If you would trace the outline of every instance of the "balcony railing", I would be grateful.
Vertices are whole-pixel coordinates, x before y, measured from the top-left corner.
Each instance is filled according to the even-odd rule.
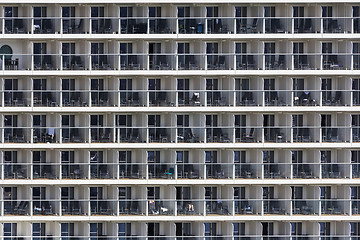
[[[5,34],[52,34],[56,33],[65,34],[264,34],[287,34],[291,33],[296,34],[347,34],[360,32],[360,19],[357,17],[268,17],[234,17],[221,16],[217,17],[158,17],[131,17],[127,18],[111,17],[36,17],[5,17],[1,18],[2,25],[1,28]]]
[[[161,236],[152,236],[136,235],[128,236],[107,234],[101,235],[96,235],[92,234],[91,236],[86,235],[67,235],[65,239],[74,240],[100,240],[113,239],[136,240],[145,240],[149,239],[160,240],[187,240],[191,239],[210,240],[228,239],[247,240],[264,240],[262,239],[271,240],[358,240],[360,236],[357,235],[353,236],[337,234],[338,235],[318,235],[314,234],[292,235],[283,234],[281,235],[276,234],[270,235],[258,235],[254,234],[234,235],[227,235],[221,234],[209,236],[210,235],[196,235],[189,233],[183,233],[183,236],[171,236],[167,235]],[[49,234],[45,236],[36,236],[16,235],[1,237],[0,239],[9,239],[13,240],[20,239],[28,239],[35,238],[39,240],[49,240],[49,238],[56,240],[60,240],[64,238],[64,236],[58,236],[53,234]]]
[[[3,100],[0,97],[0,106],[9,107],[120,107],[124,107],[128,106],[133,107],[201,107],[223,107],[244,106],[248,107],[271,106],[282,107],[286,106],[325,107],[346,107],[359,105],[359,96],[360,90],[287,90],[278,89],[274,90],[166,90],[145,90],[141,89],[137,90],[116,90],[112,89],[96,90],[58,90],[54,89],[44,90],[35,90],[19,89],[17,90],[4,90],[0,91],[0,95],[4,95]]]
[[[4,215],[52,215],[56,216],[67,215],[112,215],[116,216],[125,214],[136,215],[144,215],[159,216],[163,215],[174,216],[190,215],[201,216],[221,215],[225,216],[244,215],[314,215],[318,216],[325,215],[358,215],[359,200],[341,199],[224,199],[220,198],[216,199],[149,199],[141,199],[137,198],[131,199],[57,199],[30,199],[8,200],[1,200],[1,205],[4,210]]]
[[[135,53],[129,54],[108,52],[110,53],[98,54],[23,54],[1,55],[2,61],[0,68],[1,71],[65,71],[69,70],[86,71],[115,71],[120,72],[124,71],[141,70],[157,71],[162,70],[195,71],[212,70],[240,71],[263,70],[267,70],[271,71],[280,70],[297,70],[301,71],[318,70],[359,70],[359,53],[334,53],[330,54],[312,53],[279,53],[275,54],[271,53],[249,53],[245,54],[233,53],[191,53],[185,54],[168,52],[155,54],[151,53]]]
[[[246,143],[283,143],[302,142],[306,143],[311,142],[327,142],[334,143],[359,142],[358,132],[359,126],[263,126],[215,126],[191,126],[187,127],[181,126],[162,126],[158,127],[152,126],[145,127],[141,126],[125,127],[127,126],[93,126],[89,127],[75,126],[51,127],[53,126],[42,127],[38,126],[30,127],[9,127],[0,128],[0,142],[5,143],[46,143],[50,144],[63,143],[168,143],[237,143],[241,142]]]
[[[161,160],[158,164],[139,159],[138,162],[128,163],[120,162],[116,163],[111,160],[101,163],[93,163],[86,159],[80,159],[73,163],[60,163],[55,161],[42,163],[4,163],[0,166],[3,172],[3,179],[45,179],[49,180],[70,179],[106,179],[110,180],[123,179],[175,180],[198,179],[343,179],[360,178],[359,174],[360,164],[341,162],[321,163],[313,158],[304,163],[290,163],[288,159],[282,159],[282,162],[262,163],[251,162],[235,163],[222,162],[210,163],[202,161],[197,161],[184,163]]]

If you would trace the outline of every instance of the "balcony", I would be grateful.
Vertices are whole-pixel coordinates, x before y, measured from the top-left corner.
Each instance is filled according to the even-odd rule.
[[[94,34],[113,34],[118,33],[117,29],[114,28],[114,26],[117,26],[117,22],[118,20],[111,18],[103,18],[105,17],[98,18],[92,17],[91,20],[91,33]],[[80,26],[80,21],[79,24]]]
[[[203,55],[199,54],[177,54],[178,68],[178,70],[204,70],[205,68],[205,59]]]
[[[59,171],[59,164],[40,164],[34,163],[33,166],[33,178],[36,179],[46,179],[51,180],[60,178],[59,177],[58,173]]]
[[[87,56],[79,55],[62,54],[61,56],[62,68],[64,70],[87,70],[89,69],[88,64],[84,64],[87,62],[88,58]]]
[[[283,179],[290,178],[289,174],[288,174],[290,171],[290,165],[285,164],[271,163],[264,163],[263,168],[264,174],[264,178],[277,179]]]
[[[146,178],[146,164],[140,163],[128,163],[120,162],[119,165],[119,178],[124,179],[122,178],[133,179],[142,179]]]
[[[171,200],[169,200],[163,199],[165,200],[147,200],[148,208],[148,214],[151,215],[174,215],[174,213],[175,201]]]
[[[234,214],[247,215],[256,215],[261,214],[261,205],[262,201],[260,200],[254,200],[250,199],[246,200],[240,199],[235,199],[234,201],[234,205],[235,209],[234,210]]]
[[[350,200],[340,200],[336,199],[332,200],[326,200],[322,199],[321,202],[321,214],[329,215],[327,214],[336,215],[350,215],[350,212],[348,212],[348,209],[350,209]]]
[[[234,32],[234,19],[228,18],[224,17],[226,18],[208,18],[206,19],[207,25],[207,33],[210,34],[233,34]]]
[[[114,142],[114,130],[116,130],[112,127],[91,127],[90,132],[90,138],[92,143],[110,143]]]
[[[326,33],[351,33],[351,29],[352,19],[350,18],[322,18],[323,32]]]
[[[3,205],[4,203],[4,215],[30,215],[30,201],[22,200],[4,200]]]
[[[321,166],[321,172],[322,178],[348,178],[350,177],[349,174],[348,164],[332,163],[322,163]]]
[[[206,127],[206,142],[209,143],[228,143],[233,142],[233,128],[226,127],[222,127],[218,126],[220,127]]]
[[[349,142],[351,138],[350,133],[351,135],[351,127],[346,127],[342,126],[336,127],[323,127],[322,125],[321,130],[322,142]]]
[[[248,17],[244,17],[242,18],[235,18],[236,32],[238,34],[250,34],[263,33],[263,22],[264,22],[262,18],[254,18]]]
[[[63,90],[61,91],[62,97],[62,106],[65,107],[85,107],[89,106],[88,99],[89,91],[81,91],[67,90]]]
[[[9,107],[19,107],[30,106],[31,99],[29,96],[29,92],[26,92],[18,90],[5,90],[4,93],[4,106]]]
[[[351,58],[349,55],[345,55],[340,53],[335,53],[333,54],[323,54],[322,57],[322,69],[325,70],[338,70],[351,69]]]
[[[87,18],[81,18],[67,17],[63,17],[62,20],[62,33],[65,34],[85,34],[89,32],[86,28],[87,27],[84,27],[89,25],[89,19]]]
[[[168,143],[175,142],[175,140],[176,132],[175,134],[176,129],[169,127],[155,127],[149,126],[148,129],[148,138],[147,138],[150,143],[155,143],[153,142],[160,143]]]
[[[4,179],[28,179],[32,176],[33,179],[49,179],[47,180],[59,179],[152,179],[156,180],[191,179],[290,179],[291,177],[295,179],[342,179],[359,178],[359,164],[355,163],[314,163],[314,161],[306,163],[288,163],[288,159],[281,159],[283,162],[275,163],[258,163],[254,162],[240,163],[225,162],[221,163],[196,162],[184,163],[163,162],[155,163],[151,162],[147,163],[141,162],[127,163],[123,162],[115,163],[84,163],[80,162],[70,163],[58,163],[54,162],[44,163],[34,163],[32,169],[32,174],[30,171],[30,164],[26,163],[7,164],[3,164],[4,174]]]
[[[25,18],[11,18],[8,17],[4,18],[4,25],[5,33],[8,34],[29,34],[31,31],[29,27],[31,24],[31,19]]]
[[[17,127],[5,127],[4,130],[4,139],[5,143],[25,143],[30,142],[30,130],[29,128]]]
[[[148,174],[148,178],[151,179],[155,178],[156,179],[171,179],[175,178],[175,169],[173,164],[152,163],[149,163],[147,164]]]
[[[299,18],[293,18],[294,24],[294,33],[305,34],[309,34],[320,33],[321,31],[321,18],[297,17]]]
[[[146,201],[141,200],[129,199],[120,199],[119,202],[119,214],[122,215],[145,215],[146,213]]]
[[[94,70],[118,70],[119,68],[116,63],[119,59],[118,60],[119,56],[108,54],[91,54],[90,57],[91,69]]]
[[[56,107],[60,105],[60,100],[59,102],[60,97],[58,92],[54,90],[55,91],[42,91],[34,90],[33,93],[33,102],[34,106],[38,106]]]
[[[62,179],[83,179],[87,178],[84,173],[84,168],[87,168],[88,165],[86,164],[66,163],[62,163],[61,168],[61,175]]]
[[[319,104],[318,98],[319,99],[321,99],[319,95],[322,93],[320,91],[316,91],[304,90],[302,91],[293,91],[292,93],[294,97],[293,98],[293,105],[296,106],[318,106]]]
[[[148,19],[146,18],[120,18],[120,33],[123,34],[147,34],[148,32]]]
[[[322,55],[321,54],[307,53],[295,53],[293,54],[288,54],[288,56],[289,60],[292,56],[293,66],[292,70],[317,70],[321,69],[321,63],[322,63],[321,59]],[[328,66],[330,67],[326,70],[334,70],[334,65],[332,67]],[[349,66],[351,65],[346,65]]]
[[[255,34],[261,33],[272,34],[282,34],[286,33],[303,34],[337,34],[360,33],[360,20],[356,17],[293,17],[249,17],[229,17],[225,16],[212,18],[200,17],[141,17],[113,17],[107,16],[105,17],[37,17],[33,18],[25,17],[5,17],[2,22],[5,34],[52,34],[56,33],[69,34],[110,34],[203,34],[207,31],[207,34]]]
[[[252,163],[235,163],[235,178],[243,178],[247,179],[254,178],[259,178],[258,169],[259,169],[261,165],[260,164]]]
[[[58,59],[58,55],[42,54],[34,54],[33,56],[32,54],[33,65],[33,69],[36,70],[59,70],[58,65],[59,64]]]
[[[179,216],[186,215],[204,215],[203,201],[193,200],[187,199],[189,200],[176,200],[177,211],[177,215],[181,215]]]
[[[86,209],[87,209],[88,202],[83,200],[73,200],[75,199],[67,200],[63,200],[62,198],[61,203],[61,211],[62,215],[86,215],[87,213]]]
[[[175,34],[176,32],[176,19],[174,18],[152,18],[152,17],[148,19],[149,25],[149,33],[152,34]]]
[[[319,215],[319,200],[303,199],[305,200],[296,199],[294,200],[292,200],[292,214],[297,215]]]
[[[176,56],[175,56],[172,54],[164,54],[158,53],[160,54],[148,54],[148,58],[149,66],[148,70],[172,70],[176,69]]]
[[[291,68],[288,64],[288,55],[282,54],[274,54],[264,53],[265,69],[266,70],[286,70]]]
[[[90,163],[90,178],[93,179],[114,179],[110,170],[110,169],[114,169],[114,164],[104,163],[97,164],[95,163]]]
[[[13,163],[9,163],[5,162],[4,165],[4,179],[27,179],[29,178],[28,173],[29,168],[30,170],[30,164]]]
[[[308,163],[300,163],[298,164],[293,164],[292,170],[293,174],[293,178],[301,178],[305,179],[312,178],[319,178],[320,164]]]
[[[154,90],[150,90],[148,91],[149,101],[149,106],[175,106],[175,92],[171,91]]]
[[[143,70],[147,69],[146,62],[147,58],[143,55],[131,54],[120,54],[120,69],[123,70]]]
[[[32,127],[33,135],[33,143],[59,143],[60,141],[59,137],[60,135],[59,129],[57,128],[52,128],[38,127],[34,127],[33,129]]]
[[[265,92],[264,90],[265,98],[265,106],[285,106],[290,105],[286,100],[290,99],[289,98],[289,97],[285,95],[290,94],[290,92],[280,91],[272,91],[266,90]]]
[[[222,54],[206,54],[206,62],[207,70],[233,70],[234,68],[234,60],[233,56],[226,53]]]
[[[243,142],[248,143],[257,142],[261,142],[262,140],[262,128],[260,127],[243,127],[235,126],[235,142]]]
[[[178,22],[179,35],[180,34],[201,34],[205,33],[206,18],[178,18],[177,22]]]
[[[59,208],[60,202],[58,201],[40,200],[34,200],[32,201],[33,207],[33,215],[56,215],[58,212],[59,214]]]
[[[197,143],[204,142],[203,139],[203,129],[199,128],[181,127],[177,127],[177,142],[180,143]]]
[[[278,54],[266,53],[250,53],[246,54],[230,53],[207,54],[201,53],[190,53],[186,54],[180,53],[142,53],[133,54],[113,53],[110,52],[105,54],[33,54],[3,55],[3,61],[0,70],[7,71],[28,71],[32,70],[41,71],[65,71],[70,70],[87,71],[91,70],[102,71],[155,70],[182,70],[180,71],[194,70],[198,71],[205,70],[237,70],[241,71],[254,70],[300,70],[304,71],[309,70],[357,70],[356,60],[359,54],[343,53],[324,54],[316,53],[293,54],[289,53]]]
[[[233,165],[221,163],[209,163],[205,162],[205,168],[206,178],[209,179],[229,179],[233,178]]]
[[[319,142],[318,137],[319,133],[318,128],[314,127],[296,127],[296,126],[292,128],[293,136],[293,142]]]
[[[233,201],[230,201],[218,199],[216,200],[205,200],[205,203],[206,215],[231,215],[230,208],[231,204],[232,206]]]
[[[4,143],[89,143],[143,143],[147,142],[152,143],[261,143],[259,142],[282,143],[299,142],[303,143],[316,142],[348,142],[352,139],[353,142],[358,142],[357,133],[357,127],[329,127],[311,126],[307,127],[263,126],[248,127],[230,126],[223,126],[213,127],[209,126],[193,127],[172,126],[160,127],[151,126],[147,127],[139,126],[128,127],[116,126],[103,126],[81,127],[76,126],[48,127],[3,127]]]
[[[147,105],[147,98],[148,94],[147,91],[141,90],[134,91],[130,91],[120,90],[119,93],[120,106],[128,106],[132,107],[137,106],[143,106]],[[118,95],[117,94],[116,91],[114,94]]]
[[[138,127],[117,127],[116,132],[116,140],[122,143],[142,143],[147,141],[147,137],[146,139],[147,134],[147,130],[146,128]]]
[[[289,142],[291,141],[289,137],[290,137],[290,128],[282,127],[273,127],[265,126],[263,127],[264,131],[264,141],[267,142],[274,142],[276,143]]]
[[[176,164],[177,174],[177,179],[199,179],[203,178],[203,173],[204,171],[203,166],[205,165],[198,163],[178,163]]]
[[[290,33],[291,31],[291,23],[292,25],[291,19],[287,18],[265,18],[265,23],[264,21],[265,27],[265,33],[272,33],[270,34],[279,33]]]
[[[115,210],[118,203],[116,202],[118,201],[110,200],[92,200],[91,198],[90,203],[91,215],[115,215],[116,211]]]
[[[236,58],[235,61],[236,70],[259,70],[263,69],[262,62],[263,55],[253,54],[236,54],[235,57]]]
[[[290,205],[290,201],[286,200],[268,199],[264,200],[263,201],[263,213],[266,214],[287,215],[288,214],[289,214]]]
[[[62,143],[83,143],[88,142],[86,138],[85,137],[87,134],[87,129],[83,128],[75,127],[64,126],[58,130],[61,130],[61,135]]]
[[[58,26],[60,26],[60,19],[58,18],[33,18],[33,33],[36,34],[53,34],[61,32],[59,28],[58,30]]]

